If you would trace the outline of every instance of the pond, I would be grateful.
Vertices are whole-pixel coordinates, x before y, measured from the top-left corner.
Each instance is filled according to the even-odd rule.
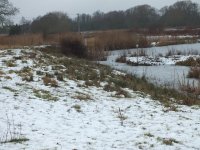
[[[115,62],[116,58],[123,55],[127,55],[128,56],[139,50],[137,49],[129,49],[127,50],[120,50],[112,51],[108,57],[107,61],[103,61],[99,63],[103,64],[108,65],[115,69],[123,71],[127,73],[136,75],[140,77],[144,76],[151,82],[155,84],[160,84],[165,86],[178,88],[181,84],[186,84],[188,83],[193,84],[197,86],[199,82],[195,79],[191,79],[187,78],[187,75],[190,68],[189,67],[172,65],[165,64],[167,65],[147,66],[130,66],[124,63],[119,63]],[[154,57],[158,55],[165,55],[170,51],[178,51],[186,54],[191,53],[200,54],[200,43],[197,43],[193,44],[187,44],[175,45],[159,47],[144,48],[145,52],[149,55]]]

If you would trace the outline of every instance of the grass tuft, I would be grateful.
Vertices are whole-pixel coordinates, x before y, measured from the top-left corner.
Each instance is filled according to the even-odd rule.
[[[44,85],[54,87],[58,87],[58,82],[56,80],[46,76],[42,78]]]
[[[83,101],[87,101],[92,99],[90,95],[83,93],[79,92],[75,92],[77,93],[73,98]]]
[[[49,101],[57,101],[58,99],[58,98],[53,96],[49,91],[41,90],[35,90],[37,89],[33,90],[34,95],[39,98]]]

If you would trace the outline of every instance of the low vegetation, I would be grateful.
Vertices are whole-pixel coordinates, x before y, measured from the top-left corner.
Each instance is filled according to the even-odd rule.
[[[156,138],[159,140],[157,141],[162,141],[163,144],[171,146],[174,144],[176,144],[180,142],[175,139],[171,138],[158,138],[160,137]]]
[[[74,108],[77,112],[81,112],[81,106],[77,104],[71,107]]]
[[[0,47],[3,48],[11,48],[20,47],[24,47],[24,45],[40,45],[44,43],[44,41],[41,34],[27,34],[25,35],[8,36],[0,36]]]
[[[7,68],[8,67],[16,67],[17,66],[14,60],[10,60],[6,61]]]
[[[49,91],[41,90],[34,89],[33,92],[36,97],[49,101],[57,101],[58,99],[58,98],[52,95]]]
[[[44,85],[54,87],[58,87],[58,82],[54,79],[46,76],[42,78]]]
[[[193,78],[200,79],[200,67],[191,67],[189,73],[188,74],[188,78]]]
[[[30,21],[22,18],[19,25],[12,25],[10,18],[19,11],[7,0],[0,0],[0,19],[1,23],[0,30],[0,53],[1,57],[0,78],[1,86],[0,98],[1,107],[0,126],[2,131],[0,135],[0,149],[18,148],[37,149],[52,149],[86,147],[97,148],[101,145],[103,149],[128,149],[135,148],[141,149],[178,148],[198,149],[199,145],[198,141],[191,138],[184,139],[177,139],[181,135],[195,138],[199,138],[200,90],[200,61],[199,52],[195,51],[182,52],[171,49],[163,56],[164,51],[155,55],[157,48],[151,48],[153,56],[148,56],[146,49],[150,47],[200,42],[200,28],[196,28],[200,25],[200,5],[189,0],[179,1],[170,6],[165,7],[159,10],[149,5],[139,5],[123,11],[113,11],[105,13],[98,11],[92,15],[86,14],[78,14],[76,18],[70,18],[67,14],[60,12],[51,12]],[[108,63],[115,68],[126,65],[112,64],[114,56],[108,57],[111,51],[129,49],[134,49],[117,58],[115,62],[136,66],[152,66],[169,64],[188,67],[178,67],[183,69],[191,67],[187,77],[194,78],[193,82],[183,79],[180,83],[180,89],[176,87],[176,71],[173,66],[174,75],[170,71],[169,75],[174,77],[174,87],[157,83],[155,80],[145,76],[148,67],[144,67],[142,77],[132,74],[124,73],[107,66],[99,64],[99,61],[109,58]],[[78,140],[84,131],[86,135],[82,140]],[[124,139],[129,134],[135,135],[130,138]],[[173,131],[173,136],[169,137],[168,132]],[[95,130],[96,134],[90,134]],[[165,72],[169,69],[164,67]],[[19,119],[15,122],[14,118]]]
[[[16,92],[18,91],[12,88],[13,87],[3,86],[2,88],[14,93],[15,92]]]
[[[2,137],[0,137],[0,144],[13,143],[22,143],[28,141],[29,141],[29,139],[25,137],[22,133],[22,124],[15,124],[14,120],[9,118],[7,114],[7,129]]]
[[[118,93],[122,92],[122,88],[127,88],[131,89],[135,91],[140,91],[152,96],[153,99],[158,100],[167,106],[175,102],[180,104],[189,105],[193,105],[200,104],[200,102],[196,95],[179,92],[177,90],[173,89],[168,89],[168,88],[153,84],[148,82],[144,75],[144,77],[143,78],[139,78],[133,75],[120,75],[113,73],[111,68],[103,65],[93,63],[88,61],[84,59],[65,58],[61,57],[63,53],[59,53],[55,50],[49,49],[45,49],[46,54],[50,56],[52,55],[54,56],[54,60],[53,58],[49,57],[47,61],[48,63],[49,61],[48,66],[50,62],[52,65],[62,65],[66,66],[67,70],[65,72],[68,78],[71,79],[76,80],[87,81],[84,83],[88,83],[88,84],[84,86],[100,86],[101,81],[102,82],[107,82],[107,84],[103,86],[106,91],[115,91]],[[128,97],[130,96],[125,92],[126,93],[122,93]]]
[[[118,57],[116,60],[116,62],[121,63],[126,63],[127,62],[126,57],[126,55],[125,55]]]
[[[186,60],[184,61],[179,61],[175,64],[181,66],[194,66],[192,67],[197,66],[195,67],[199,66],[200,66],[200,58],[193,59],[195,58],[191,57]]]
[[[112,31],[106,31],[98,33],[95,34],[96,42],[95,44],[100,46],[104,48],[103,49],[108,51],[111,50],[125,49],[136,48],[137,46],[142,48],[150,46],[148,41],[146,37],[144,36],[139,36],[127,30],[127,31],[114,30]]]
[[[200,79],[200,58],[196,58],[196,59],[192,57],[188,58],[188,59],[184,61],[180,61],[176,63],[176,65],[185,66],[189,66],[190,68],[189,72],[188,73],[187,77],[190,78]]]
[[[88,94],[77,92],[76,93],[76,94],[73,98],[83,101],[87,101],[92,99],[90,95]]]

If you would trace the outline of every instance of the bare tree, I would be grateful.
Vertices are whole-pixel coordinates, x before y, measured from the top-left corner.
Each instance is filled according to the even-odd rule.
[[[18,11],[18,9],[11,4],[13,3],[11,3],[7,0],[0,0],[0,23],[2,27],[4,24],[8,19],[8,17],[15,15]]]
[[[179,1],[168,7],[162,8],[161,10],[163,13],[160,22],[166,26],[172,27],[183,26],[199,26],[200,24],[200,7],[198,3],[193,3],[193,2],[189,0],[187,1]]]

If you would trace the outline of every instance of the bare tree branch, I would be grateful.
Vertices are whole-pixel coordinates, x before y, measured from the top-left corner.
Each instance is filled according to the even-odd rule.
[[[7,0],[0,0],[0,24],[3,25],[4,23],[8,18],[9,17],[14,15],[20,11],[15,7],[11,4],[13,3],[11,3]]]

